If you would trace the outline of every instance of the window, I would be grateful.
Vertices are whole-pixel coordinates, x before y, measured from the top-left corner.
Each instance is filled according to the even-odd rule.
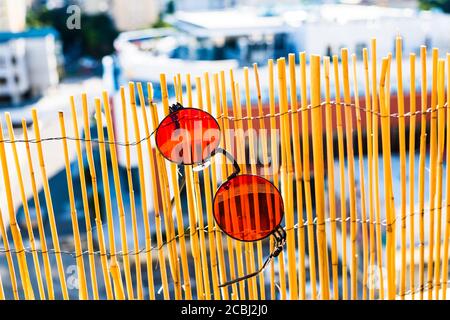
[[[17,75],[15,75],[14,78],[15,83],[18,84],[19,84],[20,80],[19,76]]]
[[[17,61],[16,57],[14,55],[11,59],[11,61],[12,65],[16,65]]]
[[[0,86],[3,86],[7,84],[7,79],[5,78],[0,78]]]

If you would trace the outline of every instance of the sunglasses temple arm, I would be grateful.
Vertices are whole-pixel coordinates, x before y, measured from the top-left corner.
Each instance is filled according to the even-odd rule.
[[[217,148],[212,152],[211,157],[217,154],[222,154],[229,160],[233,163],[234,171],[234,173],[230,177],[229,179],[238,175],[241,171],[240,167],[236,160],[230,153],[225,150],[221,148]]]
[[[233,280],[226,282],[223,284],[219,285],[219,288],[226,287],[233,284],[249,279],[258,275],[266,268],[269,263],[274,257],[274,256],[272,253],[266,260],[263,265],[259,270],[255,272]]]

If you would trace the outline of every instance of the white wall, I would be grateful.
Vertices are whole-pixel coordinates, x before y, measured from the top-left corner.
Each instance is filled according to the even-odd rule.
[[[56,47],[55,38],[51,35],[40,38],[30,38],[26,40],[26,58],[31,89],[33,94],[41,94],[50,87],[57,85],[59,81],[57,66]]]

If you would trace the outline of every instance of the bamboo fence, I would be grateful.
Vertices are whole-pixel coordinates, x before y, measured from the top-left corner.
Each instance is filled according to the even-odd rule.
[[[233,69],[199,75],[160,75],[161,105],[153,101],[153,84],[132,83],[120,89],[118,103],[112,105],[108,92],[91,101],[81,93],[81,107],[70,97],[70,114],[59,113],[60,137],[41,138],[37,109],[32,110],[32,134],[24,119],[20,130],[14,130],[10,114],[5,114],[6,132],[0,120],[0,157],[6,202],[0,208],[0,254],[0,299],[293,299],[447,299],[450,228],[450,171],[446,169],[450,154],[450,112],[446,111],[450,100],[450,55],[421,46],[419,58],[412,52],[405,60],[400,36],[396,41],[395,53],[378,58],[375,38],[361,53],[362,64],[346,49],[331,57],[309,56],[304,52],[267,62],[268,84],[261,84],[261,70],[256,64],[243,70],[244,82],[237,81]],[[270,238],[252,244],[240,242],[224,235],[213,218],[213,196],[219,185],[232,171],[231,164],[214,160],[203,172],[192,166],[179,167],[165,160],[155,147],[152,136],[163,114],[167,116],[170,104],[177,102],[215,114],[222,131],[221,147],[231,152],[242,166],[242,172],[260,175],[272,181],[281,191],[285,205],[284,227],[288,237],[283,252],[258,276],[220,289],[219,284],[258,270],[274,246]],[[43,143],[59,142],[68,190],[52,190],[45,161]],[[53,201],[66,195],[72,227],[69,244],[63,242]],[[18,220],[14,197],[20,197],[24,223]],[[391,71],[396,68],[396,97],[391,97]],[[118,160],[119,149],[125,152],[124,166]],[[408,69],[410,82],[404,84],[403,69]],[[71,161],[69,147],[75,148],[75,165]],[[116,138],[119,127],[124,133],[123,141]],[[11,186],[11,179],[18,179],[18,190]],[[31,199],[27,199],[26,188],[32,188]],[[167,86],[167,76],[173,77],[173,85]],[[121,121],[115,123],[114,116],[120,114]],[[68,273],[68,266],[74,266],[74,273]],[[426,63],[431,53],[431,67]],[[431,84],[426,71],[431,70]]]

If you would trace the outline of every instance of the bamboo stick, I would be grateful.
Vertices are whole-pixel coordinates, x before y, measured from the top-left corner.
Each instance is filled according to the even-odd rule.
[[[369,185],[369,251],[370,261],[369,263],[370,269],[367,271],[371,273],[369,279],[370,283],[368,283],[369,289],[369,298],[374,301],[375,297],[375,278],[372,273],[376,270],[375,261],[376,256],[375,239],[375,232],[374,201],[374,197],[373,165],[372,127],[373,115],[369,76],[369,65],[368,52],[367,48],[363,48],[363,53],[364,74],[365,82],[365,92],[366,114],[366,126],[367,148],[367,157],[369,176],[368,187]]]
[[[194,190],[193,173],[191,167],[187,166],[185,167],[186,185],[186,190],[188,202],[189,223],[190,229],[190,240],[192,256],[194,260],[195,273],[196,283],[197,299],[201,300],[205,300],[205,293],[203,283],[202,266],[201,255],[198,230],[197,223],[197,219],[196,196]],[[192,97],[192,90],[190,74],[186,76],[187,95],[188,107],[192,108],[193,104]]]
[[[306,281],[305,258],[304,228],[303,209],[302,180],[303,173],[302,166],[302,160],[299,127],[300,120],[298,112],[298,102],[297,87],[295,54],[289,54],[289,61],[290,87],[291,118],[293,136],[299,140],[293,143],[294,169],[296,196],[297,208],[296,206],[298,226],[297,239],[299,262],[298,260],[299,299],[306,300]],[[261,119],[262,123],[265,122]]]
[[[410,224],[410,288],[412,299],[414,301],[415,291],[415,226],[414,228],[415,222],[415,177],[414,179],[415,171],[414,167],[415,165],[415,142],[416,120],[416,83],[415,79],[416,75],[415,67],[416,61],[416,56],[412,53],[410,56],[410,113],[410,124],[409,128],[410,132],[409,141],[409,176],[410,188],[409,187]]]
[[[160,269],[164,300],[170,299],[169,287],[167,273],[166,263],[163,245],[163,241],[161,227],[161,217],[158,192],[159,188],[157,181],[157,177],[156,173],[159,168],[158,160],[156,155],[154,156],[152,151],[148,150],[149,154],[150,165],[153,187],[153,197],[155,204],[154,208],[155,212],[155,227],[157,238],[158,258]],[[133,119],[136,141],[140,141],[141,137],[137,117],[135,95],[135,87],[134,83],[129,83],[130,102]],[[151,250],[151,236],[149,224],[147,219],[148,213],[146,198],[146,193],[142,195],[142,199],[146,199],[142,203],[142,212],[146,225],[144,226],[146,231],[146,245],[149,249],[145,251]],[[141,186],[144,186],[145,181],[142,161],[142,150],[138,143],[137,147],[137,151],[140,181]],[[148,281],[150,285],[150,288],[153,287],[153,271],[148,272],[151,267],[152,269],[151,251],[147,256],[147,263]],[[150,131],[156,130],[158,122],[155,105],[151,105],[150,109],[152,121],[152,129]],[[150,299],[154,298],[154,292],[150,291]],[[145,122],[146,117],[144,117],[144,125]],[[146,124],[145,128],[149,127]]]
[[[243,120],[236,121],[235,131],[236,133],[235,138],[237,146],[237,159],[238,163],[246,164],[246,157],[245,142],[243,124]],[[254,273],[254,252],[253,243],[247,242],[244,245],[245,264],[247,273]],[[239,84],[232,81],[235,84],[233,108],[233,114],[236,119],[242,119],[242,109]],[[252,278],[247,281],[248,285],[248,297],[251,301],[255,299],[253,294],[256,286],[256,278]],[[246,187],[244,187],[243,192],[240,197],[241,205],[241,210],[248,212],[250,209],[246,198],[244,194],[248,192]],[[247,165],[245,165],[241,168],[243,174],[247,174]],[[259,222],[258,213],[256,213],[256,221]]]
[[[208,262],[205,233],[200,231],[199,235],[200,241],[201,257],[202,267],[203,281],[206,298],[206,300],[211,300],[211,288],[209,276],[209,271]],[[197,203],[197,219],[200,230],[204,230],[203,208],[202,201],[202,197],[196,197]],[[202,93],[201,78],[196,76],[195,80],[196,84],[197,98],[197,106],[199,109],[203,109],[203,102]],[[200,185],[199,172],[193,172],[194,180],[194,189],[198,195],[202,194]]]
[[[369,259],[368,233],[367,228],[367,219],[366,200],[365,177],[363,147],[363,143],[362,130],[360,106],[359,97],[359,93],[357,77],[357,70],[356,66],[357,62],[356,55],[352,54],[353,73],[354,89],[354,95],[355,107],[356,111],[358,143],[359,163],[359,171],[361,190],[361,214],[362,226],[363,248],[363,285],[362,290],[363,294],[362,299],[367,301],[367,286]]]
[[[309,268],[311,285],[311,299],[316,300],[317,298],[317,289],[316,266],[314,232],[314,226],[312,222],[314,221],[313,214],[311,190],[310,167],[310,157],[309,134],[309,115],[307,93],[306,62],[306,52],[300,52],[300,65],[301,87],[301,98],[302,120],[302,144],[304,165],[303,168],[303,179],[304,185],[306,206],[308,226],[307,225],[308,241]]]
[[[427,51],[425,46],[421,46],[421,51],[421,113],[422,111],[421,120],[420,152],[419,169],[419,212],[420,246],[419,278],[420,296],[420,300],[423,300],[424,295],[425,267],[424,259],[425,254],[424,250],[425,245],[424,218],[424,192],[425,180],[426,142],[426,125],[427,95],[428,94],[427,87],[427,80],[426,59]]]
[[[30,148],[27,125],[26,121],[22,118],[22,123],[23,135],[25,142],[27,157],[28,167],[33,196],[34,205],[36,214],[36,219],[38,226],[39,236],[42,253],[44,264],[44,268],[46,280],[47,295],[49,300],[53,300],[55,299],[51,266],[47,245],[47,241],[45,235],[45,230],[43,222],[42,213],[37,190],[35,174],[33,166]],[[13,287],[14,289],[14,282]]]
[[[66,282],[65,276],[65,272],[62,260],[58,234],[56,224],[53,206],[46,170],[43,154],[38,118],[37,109],[33,108],[32,113],[33,122],[37,149],[40,167],[41,176],[43,184],[44,191],[49,220],[52,239],[57,265],[58,272],[61,288],[62,293],[64,300],[69,299]]]
[[[124,206],[123,202],[122,191],[119,173],[117,156],[117,152],[115,144],[114,130],[109,101],[109,98],[105,90],[102,95],[106,119],[108,139],[111,142],[109,146],[110,150],[110,155],[113,173],[113,178],[115,190],[116,201],[119,213],[119,223],[121,238],[121,248],[123,252],[123,256],[122,256],[124,267],[125,281],[128,299],[134,300],[134,293],[131,274],[129,256],[127,233],[127,226]]]
[[[433,269],[435,230],[435,221],[436,199],[437,151],[437,108],[436,110],[437,102],[437,79],[438,57],[438,50],[433,47],[432,54],[432,81],[431,104],[430,137],[430,160],[429,164],[430,172],[430,191],[429,195],[430,209],[430,215],[428,237],[428,262],[427,266],[428,300],[433,299]]]
[[[25,299],[30,300],[34,300],[35,298],[29,274],[24,248],[23,242],[19,227],[16,219],[11,186],[8,166],[6,156],[4,143],[3,128],[0,120],[0,156],[3,173],[3,179],[6,193],[6,197],[9,217],[9,222],[18,261],[20,277],[24,292]]]
[[[94,206],[96,227],[98,238],[99,249],[105,287],[107,300],[111,300],[114,298],[108,266],[103,228],[100,206],[96,171],[92,148],[89,118],[87,99],[86,94],[82,94],[82,108],[84,128],[85,146],[91,180],[94,200]],[[73,114],[74,118],[75,114]]]
[[[292,155],[289,131],[289,118],[287,113],[288,109],[286,75],[286,65],[284,57],[277,60],[279,90],[279,103],[280,113],[283,115],[280,120],[281,135],[282,163],[281,169],[282,181],[281,181],[284,193],[284,198],[288,200],[285,206],[285,214],[287,234],[287,240],[288,262],[289,266],[288,273],[289,289],[291,296],[289,297],[293,300],[298,300],[298,288],[297,277],[295,271],[295,239],[293,229],[294,221],[292,192],[291,191],[293,174],[292,161]],[[283,277],[280,278],[281,290],[284,291],[285,282]],[[284,263],[284,257],[280,262]]]
[[[105,143],[99,143],[101,166],[103,187],[105,196],[105,201],[107,218],[110,254],[110,264],[109,268],[113,280],[115,296],[116,300],[125,300],[125,294],[122,281],[120,266],[118,265],[115,240],[114,223],[112,209],[110,186],[108,172],[106,156],[106,148]],[[98,98],[95,99],[95,104],[97,131],[99,141],[105,141],[104,134],[101,106],[101,100]]]
[[[435,300],[439,299],[439,292],[441,288],[440,280],[441,248],[442,234],[441,236],[442,220],[442,194],[443,164],[444,160],[445,130],[445,112],[444,108],[445,100],[445,59],[439,59],[438,62],[437,87],[437,93],[438,97],[437,102],[437,118],[438,124],[437,133],[438,137],[437,174],[437,216],[435,248],[434,267],[435,297],[434,295]]]
[[[382,61],[382,68],[380,80],[380,104],[382,132],[384,178],[384,182],[386,205],[387,231],[387,260],[388,282],[388,298],[392,300],[395,299],[395,266],[392,260],[392,255],[391,253],[395,245],[393,242],[393,235],[395,231],[393,228],[393,222],[395,215],[394,200],[393,196],[392,183],[391,151],[389,147],[390,136],[388,124],[390,115],[390,110],[387,109],[385,97],[386,93],[385,89],[386,83],[386,77],[388,66],[388,58],[384,58]]]
[[[274,64],[272,59],[269,59],[268,63],[269,75],[269,102],[270,112],[271,142],[270,144],[271,148],[271,161],[273,173],[273,182],[276,187],[279,183],[278,169],[279,171],[278,158],[277,132],[276,125],[277,127],[275,116],[275,102],[274,79]],[[270,283],[271,299],[274,300],[276,295],[275,290],[275,264],[273,260],[271,263],[271,281]],[[271,252],[273,249],[273,243],[271,243],[270,248]]]
[[[17,151],[15,138],[10,114],[7,111],[5,114],[5,119],[7,124],[9,139],[11,143],[16,171],[19,183],[21,197],[27,228],[28,235],[32,252],[35,274],[38,285],[39,296],[41,300],[45,300],[46,298],[41,272],[39,259],[36,247],[32,224],[29,212],[29,210],[24,188],[25,188],[23,180],[22,175],[19,159]]]
[[[282,117],[284,132],[284,136],[287,143],[283,144],[285,152],[284,154],[286,159],[286,175],[287,179],[285,183],[288,204],[286,212],[287,245],[288,265],[289,267],[288,272],[290,299],[293,300],[298,300],[299,295],[298,292],[298,278],[296,264],[296,240],[296,236],[294,228],[295,219],[294,212],[294,191],[293,191],[295,176],[295,170],[293,165],[290,129],[291,129],[290,118],[287,113]],[[284,77],[281,82],[281,90],[286,89],[280,92],[281,102],[284,112],[297,110],[298,106],[293,108],[293,100],[296,106],[297,98],[295,74],[296,70],[295,54],[290,54],[288,58],[289,60],[289,82],[291,103],[288,107],[288,101],[286,83],[286,68],[284,59],[282,65],[282,74]],[[292,144],[296,145],[295,140]]]
[[[217,244],[219,266],[220,280],[222,284],[227,281],[224,252],[223,247],[223,240],[222,235],[218,229],[216,238]],[[213,76],[214,88],[215,101],[216,105],[216,111],[218,117],[221,113],[221,99],[219,83],[219,76],[216,72]],[[228,300],[229,296],[228,287],[224,287],[220,289],[224,300]],[[216,174],[213,174],[212,179],[213,177],[213,185],[215,189],[217,186],[217,181]],[[223,129],[224,127],[223,122],[223,118],[220,118],[220,126],[222,129],[222,137],[223,135]],[[216,171],[216,164],[212,161],[212,172],[215,173]],[[217,225],[215,222],[215,227],[217,230]],[[223,139],[221,143],[223,144]]]
[[[175,201],[177,222],[178,230],[178,234],[180,246],[180,250],[182,267],[184,283],[184,290],[186,299],[192,299],[192,295],[190,279],[187,259],[186,248],[185,234],[183,217],[182,212],[180,194],[180,188],[178,182],[178,175],[177,166],[172,163],[170,167],[171,173],[172,183],[174,190],[174,197]],[[179,88],[179,92],[177,100],[182,104],[182,92],[181,75],[178,74],[177,80]],[[142,106],[145,106],[145,102],[142,88],[141,83],[138,83],[138,90],[141,103]],[[149,135],[147,122],[147,117],[145,112],[145,108],[143,108],[143,114],[146,133],[146,137]],[[149,153],[151,149],[150,139],[147,141]],[[149,96],[149,104],[151,104],[153,99]]]
[[[338,55],[333,55],[333,63],[335,79],[335,88],[336,110],[336,118],[338,138],[339,168],[340,169],[339,176],[340,180],[341,216],[342,250],[342,297],[345,301],[348,297],[347,254],[347,208],[346,199],[345,176],[345,165],[344,142],[342,116],[342,108],[340,87]]]
[[[87,237],[88,250],[90,270],[91,284],[92,291],[94,300],[99,300],[99,296],[95,263],[94,248],[91,220],[90,216],[89,207],[86,184],[85,171],[83,160],[82,150],[79,132],[78,119],[76,111],[74,98],[75,97],[71,96],[70,101],[71,106],[72,122],[74,132],[74,136],[76,141],[76,149],[78,164],[81,188],[84,213]],[[83,99],[86,99],[85,95]]]
[[[222,131],[223,145],[227,150],[231,143],[231,139],[230,134],[224,134],[229,131],[228,110],[228,106],[226,86],[225,75],[224,71],[220,71],[220,80],[222,96],[222,103],[221,105],[222,109],[220,114],[223,114],[223,124]],[[234,241],[229,237],[227,237],[227,241],[229,261],[230,271],[230,276],[232,279],[236,278],[236,272],[234,250]],[[226,179],[228,176],[228,172],[230,169],[230,164],[227,165],[224,161],[222,164],[222,179]],[[237,284],[232,284],[232,299],[239,299],[239,295],[237,287]],[[239,260],[238,258],[235,259]]]
[[[5,253],[7,261],[11,284],[12,289],[14,298],[15,300],[19,300],[19,294],[17,286],[17,282],[14,264],[12,257],[11,251],[8,238],[3,219],[3,214],[0,208],[0,227],[3,243],[3,245],[5,249]]]
[[[250,88],[249,71],[248,67],[245,67],[244,70],[245,94],[247,119],[248,117],[247,123],[249,143],[249,156],[251,168],[251,174],[258,175],[256,164],[257,164],[257,160],[256,156],[255,143],[258,138],[254,131],[252,120],[252,108]],[[258,288],[256,278],[251,280],[252,295],[251,299],[256,300],[258,299]],[[251,272],[255,272],[255,262],[253,249],[253,245],[249,246],[251,251],[249,256],[251,257],[250,262],[250,268]],[[262,247],[262,241],[258,241],[256,244],[257,246],[258,262],[262,259],[263,252]],[[254,194],[254,200],[256,204],[258,200],[256,194],[257,190],[253,190]],[[259,223],[259,210],[256,214],[257,223]],[[245,147],[244,150],[245,153]]]
[[[142,156],[143,154],[141,144],[137,144],[136,148],[138,163],[139,180],[141,197],[141,207],[144,224],[145,242],[146,260],[147,282],[150,300],[155,300],[155,295],[154,276],[153,265],[151,231],[149,219],[149,213],[147,201],[147,191],[145,183],[145,175]],[[155,216],[159,215],[159,199],[157,195],[158,186],[154,172],[155,168],[153,152],[150,139],[146,139],[149,161],[152,174],[152,180],[153,196]],[[140,132],[137,115],[134,92],[134,84],[130,84],[129,87],[131,113],[132,115],[135,141],[140,141]],[[145,137],[150,137],[149,123],[146,110],[145,101],[141,101],[141,105],[142,115],[144,122]],[[165,261],[162,261],[161,266],[161,274],[163,286],[167,287],[167,278],[165,268]],[[153,90],[151,84],[148,84],[147,91],[148,91],[149,105],[151,105],[152,101]],[[142,86],[139,82],[138,87],[139,96],[141,100],[142,92]],[[158,260],[161,256],[158,249]]]
[[[230,70],[230,82],[232,97],[233,116],[238,119],[242,118],[236,111],[241,109],[238,105],[237,92],[235,84],[232,70]],[[242,255],[242,242],[237,241],[235,246],[236,250],[236,256],[240,259],[236,259],[237,264],[238,276],[241,277],[244,275],[244,265]],[[245,281],[239,282],[240,299],[246,299]],[[241,149],[242,145],[238,140],[239,134],[237,133],[234,138],[234,143],[237,143],[237,148],[238,156],[241,156],[243,154]],[[241,120],[235,122],[235,129],[240,129]],[[233,145],[226,145],[226,150],[234,150]],[[243,163],[241,159],[238,159],[238,163]],[[232,206],[230,209],[232,212],[234,209]],[[233,141],[230,136],[229,142]],[[233,202],[232,205],[237,206]],[[241,202],[243,199],[241,197]],[[234,197],[231,198],[235,199]]]
[[[339,300],[339,278],[338,273],[339,261],[337,245],[336,212],[335,180],[334,167],[334,161],[332,117],[330,85],[330,57],[326,56],[323,61],[324,65],[325,93],[325,100],[326,104],[325,109],[326,143],[327,171],[329,206],[331,225],[331,241],[332,245],[331,252],[332,258],[331,258],[333,285],[333,300]]]
[[[64,155],[66,174],[70,206],[72,226],[75,249],[76,257],[77,271],[77,275],[79,283],[79,300],[85,300],[89,299],[89,294],[88,296],[86,277],[84,265],[84,259],[82,253],[83,249],[81,244],[79,228],[74,194],[72,176],[71,172],[67,141],[67,137],[63,112],[58,112],[59,119],[61,131],[61,135],[63,144]]]
[[[322,113],[320,108],[312,108],[311,113],[312,135],[313,149],[315,188],[317,224],[317,239],[318,255],[319,273],[321,293],[321,299],[329,300],[329,282],[327,254],[327,245],[325,221],[325,201],[323,191],[325,187],[324,182],[325,176],[323,170],[324,159],[323,158],[323,145],[322,136],[323,132],[322,125]],[[311,70],[311,105],[316,106],[320,105],[321,98],[320,89],[320,56],[316,55],[310,56]]]
[[[374,37],[371,41],[371,52],[372,90],[372,106],[374,114],[372,118],[373,122],[372,125],[373,135],[372,133],[373,141],[373,149],[374,167],[375,201],[376,217],[375,221],[376,225],[376,236],[377,258],[378,269],[379,289],[379,298],[384,301],[384,283],[383,256],[381,221],[380,195],[379,186],[379,171],[380,173],[379,164],[379,113],[378,95],[377,66],[377,51],[376,40]],[[374,276],[375,276],[376,271],[373,267]]]
[[[397,75],[397,99],[399,119],[399,136],[400,156],[401,196],[401,264],[400,287],[400,295],[403,300],[405,296],[406,286],[406,240],[407,236],[406,211],[406,163],[405,120],[403,83],[402,64],[403,55],[402,48],[402,37],[396,37],[396,53]]]
[[[156,153],[157,161],[159,165],[159,174],[161,186],[166,190],[162,193],[163,197],[163,205],[164,223],[166,231],[166,241],[168,244],[169,260],[169,264],[175,291],[175,299],[179,300],[182,299],[182,291],[180,277],[180,272],[176,242],[172,241],[175,236],[175,230],[171,207],[170,190],[169,186],[166,163],[164,159],[160,153]],[[165,116],[169,114],[168,92],[165,74],[160,74],[160,85],[162,97],[162,101],[165,113]],[[174,166],[176,164],[170,164],[170,166]]]
[[[357,246],[356,203],[354,168],[353,135],[353,123],[351,109],[347,106],[351,104],[351,99],[348,64],[348,51],[345,47],[341,52],[343,75],[344,100],[346,107],[344,108],[345,118],[346,139],[347,153],[347,169],[349,186],[350,204],[350,217],[351,221],[350,236],[352,245],[351,254],[352,257],[351,262],[351,297],[353,300],[357,299],[357,285],[358,259]]]
[[[447,168],[446,175],[446,212],[444,244],[444,249],[442,265],[442,274],[443,278],[442,283],[443,283],[442,290],[442,300],[447,300],[447,289],[449,257],[449,251],[450,229],[450,172]],[[447,126],[446,143],[446,158],[447,166],[450,162],[450,113],[447,109],[446,128]],[[447,53],[447,108],[450,108],[450,53]]]
[[[212,279],[213,291],[215,301],[220,299],[220,294],[218,274],[218,268],[216,248],[216,234],[215,230],[216,228],[216,224],[213,215],[212,197],[211,184],[210,169],[208,167],[203,174],[205,193],[206,209],[207,213],[208,233],[208,240],[209,248]],[[212,113],[212,109],[211,94],[210,84],[209,73],[204,73],[204,75],[207,111],[210,115]],[[213,176],[216,176],[215,164],[211,171]],[[214,189],[217,185],[217,181],[214,178]]]
[[[130,202],[131,216],[132,225],[133,233],[133,237],[135,256],[135,263],[136,281],[137,299],[143,300],[143,288],[142,281],[141,264],[139,250],[139,237],[137,225],[137,221],[136,206],[135,200],[133,183],[131,169],[131,155],[129,141],[128,123],[127,108],[125,96],[125,92],[124,87],[120,87],[120,93],[122,105],[122,111],[125,145],[126,168],[127,174],[128,186]]]

